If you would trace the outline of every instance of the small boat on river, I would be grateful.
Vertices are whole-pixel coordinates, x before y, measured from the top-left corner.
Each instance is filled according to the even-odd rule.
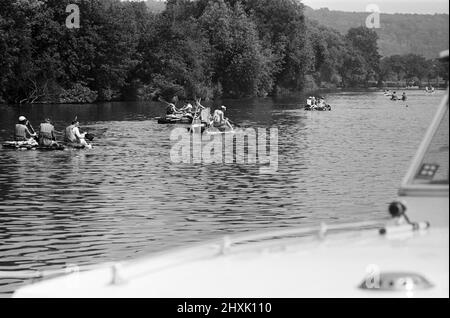
[[[322,106],[316,106],[306,105],[304,108],[305,111],[331,111],[331,106],[327,104],[328,105]]]
[[[167,115],[165,116],[156,118],[158,122],[158,124],[192,124],[193,118],[192,116],[188,115]]]
[[[202,110],[199,116],[194,119],[191,126],[188,130],[192,133],[203,133],[209,135],[215,135],[234,134],[235,130],[232,123],[227,119],[225,120],[230,124],[224,124],[220,126],[213,126],[211,119],[211,113],[210,108],[206,108]]]

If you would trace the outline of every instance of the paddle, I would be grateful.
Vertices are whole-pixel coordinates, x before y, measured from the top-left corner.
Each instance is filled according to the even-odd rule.
[[[168,105],[172,104],[168,102],[160,96],[158,99],[159,101],[167,104]]]
[[[93,141],[95,137],[93,134],[87,133],[85,135],[85,139],[89,141]]]
[[[232,125],[238,128],[242,128],[243,127],[239,125],[230,120],[231,119],[226,118],[225,120],[227,121]]]
[[[165,99],[160,96],[158,99],[159,101],[164,103],[168,105],[168,106],[170,105],[174,105],[173,103],[170,103],[165,100]],[[182,112],[175,106],[175,114],[182,114]]]
[[[31,130],[32,134],[36,134],[36,133],[33,127],[29,121],[27,121],[27,127]],[[38,141],[38,137],[37,135],[32,138],[35,139],[37,141]]]

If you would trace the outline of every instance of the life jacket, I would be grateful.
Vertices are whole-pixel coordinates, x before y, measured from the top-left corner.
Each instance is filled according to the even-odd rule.
[[[42,123],[40,126],[40,134],[39,132],[40,137],[42,137],[48,139],[53,140],[53,138],[54,126],[49,123]]]
[[[73,142],[71,143],[77,142],[77,138],[74,133],[73,130],[75,127],[75,125],[69,125],[65,130],[65,138],[64,138],[66,142]]]
[[[28,140],[28,135],[27,137],[28,132],[29,132],[27,127],[25,126],[27,125],[20,124],[16,124],[15,127],[15,140],[18,141],[24,141]]]
[[[53,131],[54,133],[54,126],[49,123],[41,123],[40,127],[39,138],[39,143],[45,146],[47,146],[51,145],[54,138]]]

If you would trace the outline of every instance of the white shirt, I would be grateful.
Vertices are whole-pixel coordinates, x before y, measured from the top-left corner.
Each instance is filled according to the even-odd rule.
[[[79,128],[78,127],[74,127],[73,130],[74,135],[79,139],[84,139],[85,135],[84,134],[80,134]]]

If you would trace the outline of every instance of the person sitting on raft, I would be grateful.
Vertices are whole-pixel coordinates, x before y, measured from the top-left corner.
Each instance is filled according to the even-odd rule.
[[[324,107],[325,109],[326,105],[324,97],[320,97],[318,103],[318,107],[323,109]]]
[[[402,98],[402,101],[407,101],[407,96],[405,92],[403,92],[402,96],[401,100]]]
[[[186,115],[190,116],[191,118],[193,113],[194,113],[192,104],[188,103],[185,107],[180,110],[182,112]]]
[[[85,141],[86,133],[80,133],[79,128],[79,122],[75,119],[65,130],[65,136],[64,138],[65,142],[87,147],[92,147]]]
[[[55,129],[53,125],[51,124],[51,120],[47,117],[44,122],[40,124],[39,139],[39,145],[49,147],[57,144],[55,134]]]
[[[213,118],[212,126],[217,128],[222,127],[226,125],[232,129],[234,129],[233,128],[229,122],[225,117],[226,106],[221,106],[220,109],[216,109],[214,113]]]
[[[166,115],[175,115],[180,114],[180,112],[176,107],[176,105],[172,103],[168,103],[168,105],[166,109]]]
[[[391,100],[395,100],[394,101],[398,100],[398,97],[395,91],[394,91],[391,97]]]
[[[20,116],[18,124],[15,125],[15,140],[18,141],[26,142],[32,145],[37,145],[37,141],[33,138],[37,136],[37,135],[34,131],[32,132],[31,133],[28,127],[29,125],[29,121],[24,116]]]

